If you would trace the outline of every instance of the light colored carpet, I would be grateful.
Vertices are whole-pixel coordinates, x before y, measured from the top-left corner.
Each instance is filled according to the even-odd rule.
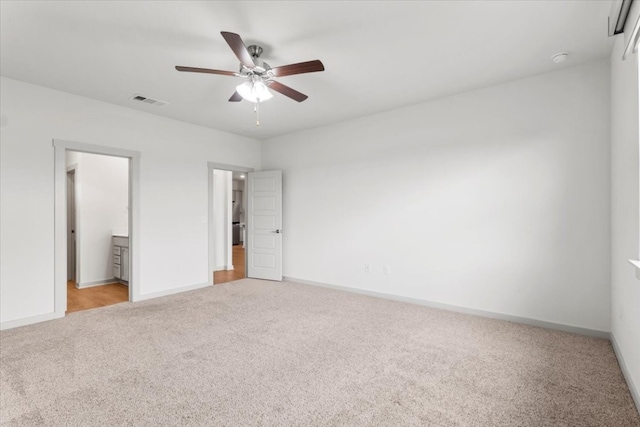
[[[249,279],[135,304],[127,303],[71,314],[67,318],[0,332],[1,362],[1,425],[30,426],[158,426],[162,425],[231,426],[640,426],[640,420],[608,341],[289,282],[278,283]]]

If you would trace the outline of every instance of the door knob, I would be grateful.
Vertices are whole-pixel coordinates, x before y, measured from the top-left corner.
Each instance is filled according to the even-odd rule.
[[[280,234],[281,232],[281,230],[280,229],[276,229],[275,232],[276,234]]]

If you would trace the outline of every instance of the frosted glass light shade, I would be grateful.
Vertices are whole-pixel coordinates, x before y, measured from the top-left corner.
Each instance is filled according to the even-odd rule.
[[[254,103],[258,101],[262,102],[269,99],[273,97],[272,93],[268,90],[267,86],[261,81],[256,81],[254,82],[248,81],[241,84],[236,87],[236,91],[246,100]]]

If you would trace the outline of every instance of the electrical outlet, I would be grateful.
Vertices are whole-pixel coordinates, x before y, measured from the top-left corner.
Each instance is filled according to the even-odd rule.
[[[383,265],[383,275],[388,276],[391,274],[390,270],[390,266],[386,265]]]
[[[365,263],[364,266],[364,272],[367,273],[371,273],[371,265],[367,263]]]

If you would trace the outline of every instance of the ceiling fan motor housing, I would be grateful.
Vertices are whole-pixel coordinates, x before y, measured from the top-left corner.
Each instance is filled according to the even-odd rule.
[[[271,70],[271,66],[267,63],[258,58],[254,59],[255,67],[250,71],[252,71],[257,74],[261,74],[265,73],[270,70]]]
[[[255,67],[251,68],[247,67],[241,63],[240,66],[240,74],[244,76],[252,74],[256,74],[261,76],[267,73],[271,68],[268,64],[259,58],[263,51],[263,48],[257,45],[250,45],[247,49],[251,56]]]
[[[240,63],[240,75],[242,76],[257,75],[263,77],[268,78],[272,77],[272,73],[268,73],[272,69],[270,65],[262,60],[254,56],[253,61],[256,67],[249,68]]]

